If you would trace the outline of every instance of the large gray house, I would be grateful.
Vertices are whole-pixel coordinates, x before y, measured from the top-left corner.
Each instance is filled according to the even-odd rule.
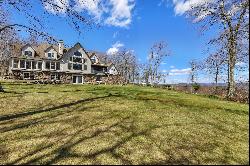
[[[59,81],[65,83],[71,83],[80,84],[86,82],[106,81],[118,76],[117,68],[111,63],[107,64],[101,62],[99,58],[97,53],[93,52],[88,52],[84,49],[80,43],[75,44],[72,48],[64,48],[64,44],[63,41],[59,41],[58,45],[41,44],[37,46],[33,46],[29,44],[27,44],[21,47],[18,53],[10,58],[9,69],[9,76],[14,79],[32,80],[45,81]]]

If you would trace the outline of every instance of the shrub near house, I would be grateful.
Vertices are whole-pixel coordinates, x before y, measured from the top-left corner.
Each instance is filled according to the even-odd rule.
[[[19,49],[17,51],[17,55],[10,58],[9,69],[9,74],[10,78],[15,79],[33,80],[46,81],[60,81],[64,83],[79,83],[101,81],[105,82],[106,78],[113,77],[117,77],[118,73],[114,65],[110,64],[103,63],[98,59],[98,53],[88,52],[84,49],[80,43],[75,44],[72,48],[64,48],[63,41],[59,41],[58,47],[55,45],[41,44],[34,46],[27,44]]]

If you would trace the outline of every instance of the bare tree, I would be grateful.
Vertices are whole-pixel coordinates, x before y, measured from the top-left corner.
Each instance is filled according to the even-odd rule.
[[[11,29],[7,29],[3,31],[0,34],[0,75],[2,75],[6,74],[7,70],[6,72],[7,69],[9,57],[13,54],[13,46],[12,48],[13,43],[18,41],[18,37],[15,30]],[[0,10],[0,19],[4,24],[8,24],[9,19],[9,15],[4,10]]]
[[[192,60],[188,63],[190,63],[191,70],[190,73],[191,89],[191,93],[195,92],[194,91],[194,88],[193,88],[196,83],[197,85],[198,79],[198,72],[202,69],[202,65],[196,60],[192,59],[194,60]]]
[[[145,69],[144,69],[146,81],[148,83],[150,78],[151,84],[151,85],[159,82],[161,75],[162,75],[159,70],[160,65],[166,57],[170,55],[170,51],[166,42],[162,41],[158,42],[157,42],[151,47],[150,52],[148,59],[148,61],[146,65],[145,64]]]
[[[217,94],[218,87],[218,83],[220,75],[222,74],[225,68],[226,60],[226,58],[223,52],[218,52],[215,54],[213,54],[208,57],[204,60],[204,64],[203,66],[204,70],[208,72],[214,78],[215,86],[215,92],[213,93]]]
[[[129,50],[125,48],[121,50],[120,50],[116,53],[111,55],[107,55],[107,57],[103,58],[108,62],[112,62],[117,68],[119,73],[124,79],[126,83],[131,82],[135,82],[136,79],[138,79],[139,71],[139,66],[137,62],[136,57],[133,52],[134,51]]]
[[[241,50],[241,43],[247,42],[248,44],[249,38],[249,0],[214,0],[212,1],[205,1],[201,3],[197,3],[193,4],[191,9],[186,12],[191,17],[194,22],[202,24],[203,29],[207,30],[206,29],[215,25],[220,27],[220,35],[216,39],[223,41],[226,47],[225,52],[227,54],[228,72],[228,95],[227,93],[228,98],[232,98],[235,93],[235,65],[237,61],[239,53]]]
[[[24,16],[27,20],[28,24],[19,23],[15,22],[8,22],[8,25],[0,20],[0,34],[7,29],[15,29],[21,31],[21,30],[38,35],[47,41],[56,42],[55,38],[47,33],[47,29],[51,28],[48,23],[51,20],[47,19],[52,15],[62,19],[65,23],[65,21],[78,32],[81,33],[84,27],[90,27],[95,24],[94,19],[89,16],[86,10],[82,10],[81,12],[76,9],[77,7],[76,1],[72,0],[38,0],[34,1],[26,0],[0,0],[0,6],[1,10],[5,10],[9,13],[17,13]],[[35,6],[38,6],[42,8],[42,12],[38,10]],[[81,0],[82,3],[87,3],[87,1]]]

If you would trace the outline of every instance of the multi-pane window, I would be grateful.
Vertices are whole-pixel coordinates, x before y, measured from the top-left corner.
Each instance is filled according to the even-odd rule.
[[[54,53],[50,53],[49,51],[48,56],[48,58],[54,58]]]
[[[60,70],[60,62],[56,62],[56,70]]]
[[[26,61],[26,69],[31,69],[31,61]]]
[[[79,51],[75,51],[77,52],[74,52],[74,56],[81,57],[82,57],[82,55]]]
[[[45,69],[50,70],[50,61],[46,61],[45,65]]]
[[[50,70],[60,70],[60,62],[56,62],[52,61],[53,62],[49,61],[46,61],[45,64],[45,69]]]
[[[32,57],[32,52],[30,51],[25,51],[24,54],[25,56]]]
[[[36,61],[32,61],[32,69],[36,69],[36,66],[37,62]]]
[[[55,62],[51,62],[51,69],[54,70],[56,69],[55,64]]]
[[[73,65],[73,69],[76,70],[82,70],[82,64],[74,63]]]
[[[82,54],[78,51],[76,51],[73,56],[69,58],[68,69],[70,70],[74,69],[72,70],[83,70],[83,63],[85,63],[85,59],[82,58]]]
[[[20,68],[25,68],[25,60],[20,60]]]
[[[60,80],[60,75],[56,73],[55,74],[51,74],[51,80]]]
[[[42,70],[42,62],[40,60],[38,63],[38,67],[37,65],[38,69]]]
[[[82,63],[82,58],[77,57],[73,57],[73,62],[76,63]]]
[[[19,59],[18,61],[18,59],[14,59],[13,62],[13,68],[18,68]]]

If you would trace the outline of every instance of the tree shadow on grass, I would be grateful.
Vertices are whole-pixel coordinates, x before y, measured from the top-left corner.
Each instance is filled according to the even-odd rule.
[[[80,100],[73,102],[65,104],[64,104],[50,108],[37,110],[28,112],[24,112],[16,114],[12,114],[1,116],[0,117],[0,121],[10,120],[18,118],[23,118],[27,116],[31,116],[32,115],[41,113],[54,111],[60,109],[67,107],[69,107],[82,103],[87,102],[91,102],[96,100],[105,98],[110,97],[112,96],[109,94],[110,95],[98,97],[85,99]]]
[[[31,138],[44,137],[48,139],[52,137],[55,137],[59,143],[59,146],[49,142],[47,145],[39,146],[33,150],[10,162],[7,164],[16,164],[20,163],[27,164],[56,164],[65,159],[77,158],[84,163],[84,158],[93,161],[93,164],[104,164],[98,162],[97,158],[102,155],[109,154],[118,161],[123,164],[135,164],[133,158],[127,158],[128,154],[119,153],[119,149],[124,146],[129,146],[125,144],[132,141],[137,137],[144,137],[151,140],[153,147],[159,143],[162,144],[166,143],[156,139],[157,138],[150,138],[150,134],[152,130],[157,129],[165,130],[172,125],[179,127],[185,126],[188,124],[181,123],[167,124],[163,125],[145,126],[145,128],[138,128],[137,123],[140,123],[139,119],[136,119],[136,116],[115,116],[111,111],[107,111],[107,114],[96,117],[91,120],[89,125],[78,126],[76,123],[73,127],[77,129],[74,133],[65,135],[61,133],[67,140],[61,143],[59,135],[61,131],[55,133],[51,132],[46,135],[39,135]],[[90,107],[80,107],[85,103],[89,101],[94,101],[109,97],[121,97],[118,95],[114,95],[110,94],[106,96],[80,100],[46,109],[41,109],[24,113],[16,114],[11,114],[3,117],[2,121],[13,120],[19,118],[23,118],[45,112],[54,112],[54,114],[36,118],[35,120],[31,119],[26,122],[5,130],[5,132],[16,129],[25,128],[33,124],[44,123],[49,126],[53,123],[55,123],[52,119],[66,113],[70,114],[74,111],[80,111],[92,108]],[[201,164],[202,162],[197,157],[195,151],[208,152],[212,154],[214,149],[219,146],[216,144],[208,144],[191,144],[176,146],[171,151],[165,149],[161,146],[156,147],[164,154],[165,158],[166,159],[149,161],[141,161],[140,164],[147,164],[151,165],[155,164],[160,165],[171,164]],[[114,129],[118,129],[122,129],[117,134],[118,139],[114,140],[111,144],[100,149],[98,146],[91,147],[94,149],[87,153],[83,152],[77,152],[71,150],[77,146],[88,146],[87,141],[94,139],[100,140],[104,134],[111,133],[115,135]],[[235,160],[232,158],[228,158],[222,155],[221,159],[212,157],[210,162],[229,163],[229,160]],[[182,150],[187,151],[191,153],[190,158],[180,153],[178,158],[173,154]],[[63,118],[56,122],[62,124],[68,123],[68,118],[67,120]],[[222,131],[227,133],[227,131],[212,123],[208,123],[208,125],[212,125]],[[194,122],[193,125],[202,124],[206,123],[205,120],[201,122]],[[87,129],[91,129],[94,128],[94,131],[90,130],[90,134],[84,134]],[[106,124],[111,118],[115,119],[115,122]],[[53,150],[48,153],[45,152],[54,147]],[[69,122],[76,120],[74,116]],[[150,151],[150,149],[142,149],[146,151]],[[79,103],[79,108],[72,106],[78,106]],[[99,127],[104,125],[106,127]],[[58,110],[62,108],[66,109]],[[146,148],[142,146],[141,148]]]

